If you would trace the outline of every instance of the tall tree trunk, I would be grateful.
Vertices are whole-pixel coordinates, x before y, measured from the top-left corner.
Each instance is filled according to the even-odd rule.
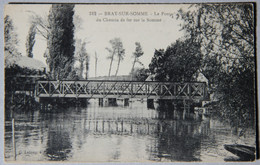
[[[73,22],[74,10],[74,5],[72,4],[53,4],[50,10],[48,17],[48,23],[50,27],[48,35],[47,46],[49,49],[50,60],[54,63],[54,68],[52,68],[54,72],[55,77],[52,78],[56,79],[64,79],[69,78],[68,76],[72,71],[74,55],[75,46],[74,45],[74,26]]]
[[[85,79],[88,79],[89,65],[89,57],[87,55],[85,62],[86,60],[86,70]]]
[[[133,73],[134,75],[133,71],[134,73],[134,68],[136,61],[137,57],[135,57],[131,71],[131,79],[133,82]]]
[[[115,75],[116,77],[118,72],[119,68],[119,64],[120,66],[121,59],[119,57],[117,68]]]
[[[114,57],[114,51],[111,58],[111,60],[109,70],[108,78],[109,77],[110,77],[112,65]]]
[[[95,77],[97,77],[97,60],[98,60],[96,52],[95,53]]]
[[[83,62],[85,61],[80,61],[80,77],[82,80],[83,76],[83,71],[84,67]]]

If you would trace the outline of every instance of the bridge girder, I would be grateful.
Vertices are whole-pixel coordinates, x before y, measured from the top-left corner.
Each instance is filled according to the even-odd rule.
[[[161,99],[175,99],[198,100],[207,100],[207,87],[205,82],[168,82],[146,81],[139,82],[135,81],[116,81],[96,80],[87,80],[85,81],[38,81],[36,84],[36,97],[52,97],[87,98],[138,98]]]

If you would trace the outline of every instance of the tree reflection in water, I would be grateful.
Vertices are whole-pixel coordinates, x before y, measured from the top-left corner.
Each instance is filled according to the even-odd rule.
[[[49,117],[48,126],[48,137],[46,149],[44,153],[45,153],[47,157],[51,160],[58,161],[63,160],[67,160],[70,155],[71,150],[72,146],[70,138],[70,133],[68,129],[67,129],[69,124],[70,124],[68,119],[64,119],[64,115],[60,115],[60,117],[55,119],[53,118],[52,114],[47,114]]]
[[[172,122],[164,122],[163,125],[163,130],[156,135],[157,139],[157,149],[156,154],[159,159],[169,159],[173,161],[199,161],[200,151],[200,134],[196,134],[196,128],[197,130],[199,126],[199,122],[194,125],[194,123],[188,122],[178,121],[174,121]]]
[[[156,156],[156,160],[162,161],[163,159],[167,159],[173,161],[200,161],[200,151],[202,138],[207,136],[210,130],[210,126],[209,122],[201,122],[201,120],[195,120],[194,118],[190,118],[194,115],[191,110],[188,110],[189,113],[185,112],[185,109],[181,110],[181,108],[178,104],[174,106],[171,102],[164,101],[160,101],[157,110],[159,114],[159,120],[161,124],[160,128],[157,129],[159,130],[156,134],[157,143],[156,146],[156,150],[152,151],[151,153]]]

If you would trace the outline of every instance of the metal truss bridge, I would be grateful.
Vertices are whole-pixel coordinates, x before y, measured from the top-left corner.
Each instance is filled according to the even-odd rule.
[[[65,81],[37,81],[35,91],[36,97],[54,97],[83,98],[136,98],[159,99],[176,99],[199,100],[207,100],[207,86],[205,82],[167,82],[145,81],[121,81],[99,80],[70,81]]]

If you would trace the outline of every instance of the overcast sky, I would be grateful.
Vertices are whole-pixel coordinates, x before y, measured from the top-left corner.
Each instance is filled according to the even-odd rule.
[[[110,47],[109,40],[118,37],[122,40],[125,51],[125,58],[120,67],[119,75],[124,75],[129,74],[133,61],[132,54],[135,50],[135,42],[140,42],[143,48],[144,54],[140,59],[147,69],[155,50],[162,48],[164,49],[179,38],[183,36],[183,32],[180,29],[180,21],[176,19],[175,15],[178,10],[187,6],[173,4],[169,5],[76,5],[74,9],[76,14],[81,18],[80,24],[81,28],[76,30],[75,34],[75,38],[84,39],[89,42],[86,46],[86,49],[90,56],[89,76],[92,77],[95,75],[94,67],[95,59],[95,51],[98,56],[98,63],[97,76],[108,75],[109,66],[108,53],[105,47]],[[33,12],[42,16],[47,16],[51,5],[36,4],[32,5],[24,5],[9,5],[5,6],[5,15],[8,14],[12,18],[19,41],[19,51],[24,55],[26,55],[26,50],[25,43],[30,25],[30,16]],[[45,62],[43,55],[46,48],[46,40],[37,34],[33,52],[34,58]],[[112,76],[115,72],[117,61],[115,61],[112,70]],[[90,15],[90,12],[96,12],[96,15]],[[133,19],[139,20],[139,22],[133,22]],[[151,22],[151,18],[157,21],[155,22]],[[109,19],[113,19],[115,21],[106,21]],[[97,18],[102,21],[98,23]],[[121,22],[122,18],[126,21]]]

